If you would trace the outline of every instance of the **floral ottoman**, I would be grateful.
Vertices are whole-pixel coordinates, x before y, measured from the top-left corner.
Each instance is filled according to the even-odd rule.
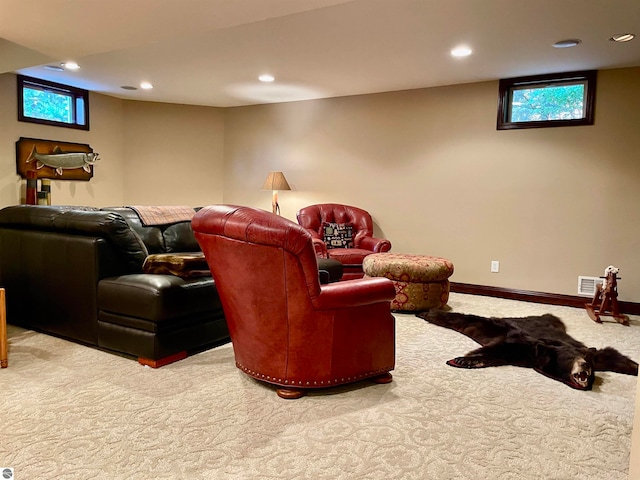
[[[448,278],[453,274],[454,268],[452,262],[444,258],[413,254],[389,253],[370,254],[363,260],[363,270],[366,277],[385,277],[392,280],[396,290],[396,297],[391,303],[391,310],[408,311],[417,311],[444,307],[448,301],[450,288]]]

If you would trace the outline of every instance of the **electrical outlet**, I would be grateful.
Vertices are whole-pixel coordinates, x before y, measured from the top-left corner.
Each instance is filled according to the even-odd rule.
[[[494,273],[498,273],[500,265],[499,264],[500,262],[496,260],[492,261],[491,262],[491,272]]]

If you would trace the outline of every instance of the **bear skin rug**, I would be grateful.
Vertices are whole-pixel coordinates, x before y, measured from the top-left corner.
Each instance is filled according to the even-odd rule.
[[[454,330],[467,336],[479,343],[481,347],[466,354],[448,361],[448,365],[461,368],[479,368],[508,365],[531,368],[544,375],[579,390],[590,390],[593,384],[596,371],[608,371],[637,376],[639,364],[609,346],[603,349],[589,348],[566,333],[566,327],[560,319],[552,314],[515,318],[482,317],[474,315],[436,310],[415,313],[416,315],[430,323]]]

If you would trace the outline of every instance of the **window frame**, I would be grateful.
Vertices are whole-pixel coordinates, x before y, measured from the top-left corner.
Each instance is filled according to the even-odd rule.
[[[595,101],[597,70],[579,71],[509,78],[500,80],[499,85],[498,113],[497,118],[497,130],[504,130],[572,126],[593,125],[595,114]],[[585,81],[585,90],[584,117],[579,119],[566,119],[533,121],[511,122],[507,120],[511,113],[512,92],[525,85],[534,88],[543,88],[550,85],[556,84],[560,85],[572,80]]]
[[[22,75],[17,75],[18,105],[18,121],[53,126],[90,131],[89,98],[89,92],[86,90],[58,83]],[[24,89],[29,88],[33,89],[34,87],[52,91],[58,93],[69,96],[72,100],[72,109],[74,122],[70,123],[26,116],[24,110]],[[78,123],[78,111],[77,103],[80,98],[84,104],[84,124]]]

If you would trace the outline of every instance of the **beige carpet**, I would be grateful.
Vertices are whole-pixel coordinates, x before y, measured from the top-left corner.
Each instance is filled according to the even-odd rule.
[[[487,480],[496,479],[586,479],[627,480],[627,475],[636,377],[601,372],[592,392],[577,391],[528,369],[509,367],[468,370],[449,367],[444,362],[477,346],[463,335],[426,323],[411,315],[397,315],[397,352],[393,383],[381,386],[365,382],[290,401],[279,399],[272,388],[250,379],[234,367],[231,345],[223,346],[156,370],[140,366],[134,361],[19,328],[9,326],[9,368],[0,371],[0,467],[12,467],[18,480],[56,479],[461,479]],[[496,316],[522,316],[550,312],[562,317],[574,337],[593,347],[613,346],[636,360],[640,359],[640,318],[632,317],[630,328],[613,323],[596,325],[583,310],[457,294],[451,294],[450,306],[457,311]]]

